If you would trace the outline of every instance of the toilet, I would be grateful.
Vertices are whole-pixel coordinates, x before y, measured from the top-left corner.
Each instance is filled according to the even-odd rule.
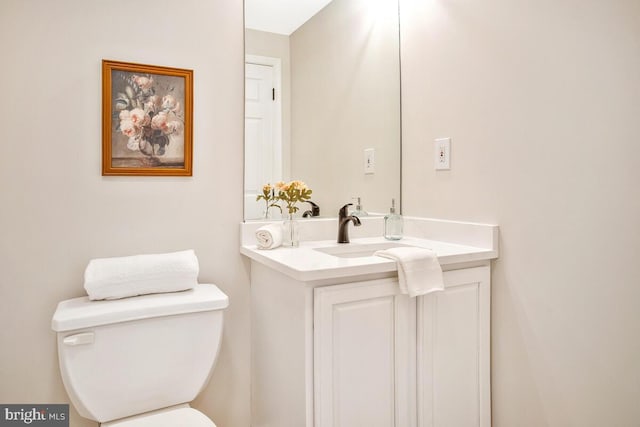
[[[104,427],[215,427],[213,421],[188,405],[206,386],[218,355],[223,326],[223,311],[228,305],[228,298],[216,285],[200,284],[193,289],[179,292],[156,294],[113,300],[91,301],[86,297],[71,299],[59,303],[52,320],[52,329],[57,332],[57,341],[60,370],[64,385],[71,401],[81,416],[98,422]]]

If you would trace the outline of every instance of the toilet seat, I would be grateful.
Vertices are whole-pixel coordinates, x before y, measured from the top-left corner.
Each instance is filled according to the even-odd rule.
[[[136,416],[101,424],[101,427],[216,427],[212,421],[202,413],[190,407],[180,407]]]

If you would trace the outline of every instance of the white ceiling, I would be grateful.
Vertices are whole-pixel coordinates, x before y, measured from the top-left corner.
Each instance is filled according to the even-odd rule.
[[[292,33],[314,15],[328,4],[332,0],[245,0],[245,27],[252,29],[287,35]]]

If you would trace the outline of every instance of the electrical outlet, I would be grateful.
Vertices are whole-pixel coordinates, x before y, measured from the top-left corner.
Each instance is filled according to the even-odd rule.
[[[375,149],[371,148],[369,148],[364,150],[364,173],[367,174],[374,174],[375,172]]]
[[[441,138],[435,140],[435,170],[450,170],[451,144],[451,138]]]

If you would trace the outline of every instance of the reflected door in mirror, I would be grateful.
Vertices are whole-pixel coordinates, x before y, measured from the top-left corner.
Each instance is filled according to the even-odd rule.
[[[246,62],[245,75],[245,214],[245,218],[259,218],[263,216],[265,205],[256,201],[256,196],[262,193],[262,186],[267,183],[274,183],[282,179],[281,164],[282,165],[280,144],[275,131],[277,114],[274,100],[275,85],[274,85],[276,69],[271,65],[258,64]]]

